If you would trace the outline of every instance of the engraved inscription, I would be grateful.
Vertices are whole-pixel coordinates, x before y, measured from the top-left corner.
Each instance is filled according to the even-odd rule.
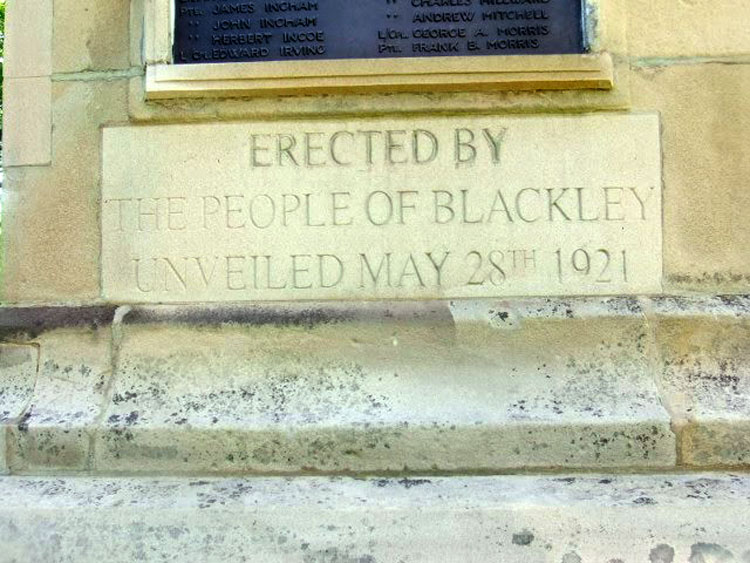
[[[196,125],[106,129],[105,134],[104,189],[102,205],[105,297],[141,301],[240,300],[354,298],[442,298],[520,295],[637,293],[659,291],[661,270],[661,206],[658,123],[654,116],[595,116],[570,118],[491,118],[394,121],[362,120],[355,122]]]
[[[174,62],[178,64],[243,61],[327,59],[512,54],[547,54],[580,53],[584,49],[581,0],[331,0],[301,1],[175,0]]]

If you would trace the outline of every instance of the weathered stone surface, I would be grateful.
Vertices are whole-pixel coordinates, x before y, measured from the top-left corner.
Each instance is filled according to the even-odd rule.
[[[44,168],[19,168],[8,170],[4,187],[3,243],[5,247],[3,284],[5,288],[4,302],[57,303],[92,299],[99,295],[99,276],[100,230],[97,203],[100,196],[99,187],[101,123],[125,119],[126,97],[126,81],[107,82],[56,82],[53,86],[53,166]]]
[[[3,116],[4,138],[6,142],[3,155],[5,166],[18,166],[47,165],[51,162],[52,152],[51,81],[48,77],[14,78],[6,79],[3,86],[5,94],[5,103]]]
[[[632,79],[634,105],[636,109],[660,109],[663,129],[664,173],[664,235],[665,291],[685,290],[707,292],[747,292],[750,285],[750,261],[747,256],[750,245],[750,225],[746,219],[746,211],[750,206],[750,190],[745,189],[746,180],[750,175],[750,159],[746,157],[750,132],[750,65],[714,65],[706,64],[643,69],[634,72]]]
[[[594,319],[570,302],[559,309],[559,319],[548,319],[543,305],[526,319],[513,312],[516,327],[506,327],[508,317],[502,303],[486,314],[495,324],[475,326],[436,310],[393,319],[390,314],[347,318],[347,313],[312,316],[313,324],[291,320],[266,324],[208,326],[202,329],[161,324],[125,324],[111,399],[96,439],[95,471],[222,472],[332,472],[500,470],[535,467],[662,467],[674,465],[674,438],[651,377],[646,326],[637,310],[624,316],[613,306]]]
[[[661,290],[661,223],[659,125],[655,115],[511,118],[507,117],[254,123],[105,128],[102,186],[102,277],[104,299],[129,302],[186,302],[199,301],[495,297],[505,295],[543,295],[653,293]]]
[[[743,298],[727,298],[713,302],[692,302],[688,299],[657,299],[655,308],[656,330],[655,336],[661,350],[662,382],[665,405],[672,414],[675,428],[679,430],[679,444],[682,463],[694,466],[747,466],[750,462],[750,300]]]
[[[130,29],[129,14],[130,0],[54,0],[54,49],[53,68],[55,73],[64,73],[95,70],[106,70],[127,68],[129,64],[129,33]]]
[[[98,423],[107,384],[110,376],[111,354],[109,326],[101,329],[79,328],[59,329],[44,333],[34,340],[40,351],[39,372],[36,388],[25,412],[23,422],[10,428],[9,468],[14,472],[41,472],[85,470],[88,466],[91,429]]]
[[[716,474],[639,476],[461,477],[384,478],[357,480],[333,478],[253,479],[1,478],[0,483],[0,528],[4,561],[119,562],[142,560],[221,561],[328,563],[440,562],[577,563],[626,561],[661,563],[745,563],[750,555],[747,506],[750,484],[746,476]]]
[[[746,23],[750,17],[750,8],[745,0],[723,0],[719,3],[708,0],[697,0],[657,3],[646,0],[629,0],[625,3],[627,8],[629,51],[630,55],[653,57],[679,57],[745,55],[750,52],[750,40],[748,36]]]
[[[52,309],[10,308],[0,314],[0,332],[41,354],[38,383],[24,387],[28,417],[19,425],[20,410],[9,423],[8,463],[16,474],[52,471],[255,473],[409,471],[497,471],[556,468],[750,467],[747,443],[750,303],[746,297],[711,298],[594,298],[394,303],[302,303],[294,304],[136,307],[112,327],[113,309],[61,309],[67,322]]]
[[[32,397],[37,376],[37,348],[30,345],[5,344],[0,344],[0,473],[5,473],[7,469],[6,453],[7,449],[6,443],[8,428],[15,424],[23,424],[23,416]]]
[[[5,421],[17,418],[24,412],[34,390],[37,368],[37,350],[36,346],[2,343],[0,347],[0,377],[2,377],[2,384],[0,388],[0,398],[2,406],[0,410],[0,420]]]
[[[131,67],[141,67],[144,63],[144,35],[146,4],[149,0],[131,0],[130,5],[129,40],[129,62]]]
[[[52,72],[52,38],[53,16],[53,0],[36,0],[32,2],[21,0],[9,0],[6,4],[6,14],[4,34],[3,73],[5,78],[30,77],[48,77]],[[29,118],[30,113],[24,115]],[[6,105],[8,100],[6,96]]]

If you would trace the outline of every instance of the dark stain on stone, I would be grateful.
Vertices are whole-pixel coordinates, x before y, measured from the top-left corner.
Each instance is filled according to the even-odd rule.
[[[675,554],[674,548],[666,544],[659,544],[651,550],[649,558],[650,563],[673,563]]]
[[[134,437],[131,431],[126,429],[122,427],[113,427],[112,430],[113,435],[119,438],[120,437],[124,438],[127,441],[133,441]],[[115,452],[115,457],[120,457],[119,452]]]
[[[677,284],[699,285],[708,284],[714,284],[718,285],[730,283],[746,283],[750,282],[750,275],[742,273],[728,271],[723,272],[705,272],[700,275],[672,274],[666,277],[669,282]]]
[[[519,533],[513,534],[512,541],[513,544],[521,546],[529,546],[533,542],[535,537],[529,530],[524,530]]]
[[[427,479],[415,479],[403,478],[398,481],[398,483],[407,489],[417,486],[419,486],[432,483]]]
[[[633,502],[634,504],[643,505],[654,505],[658,503],[654,500],[654,499],[650,497],[643,496],[636,498]]]
[[[118,404],[136,399],[137,397],[137,393],[127,391],[123,394],[118,393],[114,395],[112,401],[114,404]]]
[[[303,563],[377,563],[376,559],[371,554],[359,555],[352,555],[335,547],[331,547],[323,550],[311,551],[306,551],[303,556]]]
[[[490,310],[489,313],[494,319],[498,319],[503,322],[507,321],[509,317],[509,313],[505,311],[498,311]]]
[[[92,307],[5,307],[0,309],[0,339],[6,339],[23,335],[34,338],[45,332],[58,328],[87,326],[93,329],[109,324],[117,307],[111,306],[94,306]]]
[[[718,544],[701,543],[697,543],[691,546],[691,554],[688,560],[691,563],[730,563],[735,560],[732,553]]]
[[[429,484],[432,482],[427,479],[417,479],[403,478],[399,480],[387,479],[378,479],[374,482],[376,486],[382,488],[396,483],[408,489],[417,486]]]
[[[23,364],[33,362],[34,348],[31,346],[27,345],[25,346],[13,346],[0,348],[0,368],[13,368]]]
[[[609,309],[615,312],[625,311],[632,314],[638,314],[642,311],[641,307],[636,298],[628,297],[619,297],[606,299],[603,302]]]
[[[582,560],[580,556],[575,552],[567,552],[563,557],[561,561],[561,563],[582,563]]]
[[[214,504],[216,504],[218,499],[206,493],[198,493],[197,498],[199,503],[198,506],[199,509],[205,509],[213,507]]]
[[[742,312],[750,313],[750,298],[746,295],[719,295],[718,298],[724,305],[730,307],[735,308]]]
[[[143,307],[134,308],[124,321],[128,324],[145,324],[171,322],[176,324],[213,326],[225,324],[256,325],[271,325],[281,327],[298,327],[311,328],[317,325],[339,323],[353,318],[354,312],[324,307],[305,307],[227,306],[201,306],[176,309],[172,308],[167,309]]]
[[[30,408],[30,410],[23,414],[17,426],[18,430],[22,432],[27,432],[29,428],[29,421],[32,416],[32,412]]]
[[[132,411],[125,419],[126,424],[131,425],[136,423],[139,417],[139,415],[137,411]]]
[[[718,483],[718,481],[714,479],[704,478],[688,481],[685,485],[691,492],[685,496],[688,498],[703,500],[709,500],[712,498],[711,491]]]
[[[690,356],[686,356],[665,360],[665,366],[671,370],[681,373],[689,385],[706,391],[721,390],[721,391],[730,390],[736,395],[740,393],[739,385],[743,382],[737,374],[741,371],[734,358],[717,358],[718,372],[712,365],[706,366],[701,359]]]

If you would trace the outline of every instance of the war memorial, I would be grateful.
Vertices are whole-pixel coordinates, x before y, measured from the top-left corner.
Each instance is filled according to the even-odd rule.
[[[2,305],[0,312],[0,562],[213,561],[332,563],[460,562],[543,563],[750,563],[750,4],[743,0],[320,0],[8,0],[4,68]]]

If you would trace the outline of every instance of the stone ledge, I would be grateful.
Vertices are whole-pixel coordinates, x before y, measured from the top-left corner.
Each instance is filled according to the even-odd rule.
[[[750,481],[746,475],[705,474],[694,475],[530,477],[524,476],[447,478],[426,477],[358,480],[339,478],[252,479],[0,478],[0,528],[4,561],[99,561],[172,560],[179,554],[180,561],[244,561],[322,563],[374,563],[395,561],[432,562],[578,563],[628,561],[745,563],[750,560],[750,542],[747,531]]]
[[[745,432],[750,423],[750,299],[741,296],[708,298],[533,299],[480,302],[372,303],[122,307],[115,318],[115,308],[13,308],[0,310],[0,324],[6,339],[39,348],[39,374],[20,413],[3,424],[9,470],[20,475],[57,472],[234,474],[492,472],[557,469],[630,471],[686,467],[748,467],[750,458]]]
[[[106,326],[113,320],[116,306],[27,306],[9,307],[0,307],[0,335],[5,340],[14,338],[25,339],[34,338],[43,333],[51,330],[63,328]]]
[[[491,311],[512,310],[515,315],[530,319],[560,319],[640,316],[646,314],[663,317],[719,317],[750,318],[750,295],[668,296],[657,296],[510,298],[496,300],[480,299],[417,301],[271,302],[256,304],[251,302],[137,305],[118,303],[87,305],[8,305],[0,307],[0,327],[4,337],[15,332],[36,335],[45,331],[63,327],[102,326],[110,324],[118,307],[127,307],[124,324],[218,325],[230,324],[267,325],[306,325],[310,327],[332,321],[388,322],[402,320],[438,320],[458,323],[479,321],[493,324]]]

